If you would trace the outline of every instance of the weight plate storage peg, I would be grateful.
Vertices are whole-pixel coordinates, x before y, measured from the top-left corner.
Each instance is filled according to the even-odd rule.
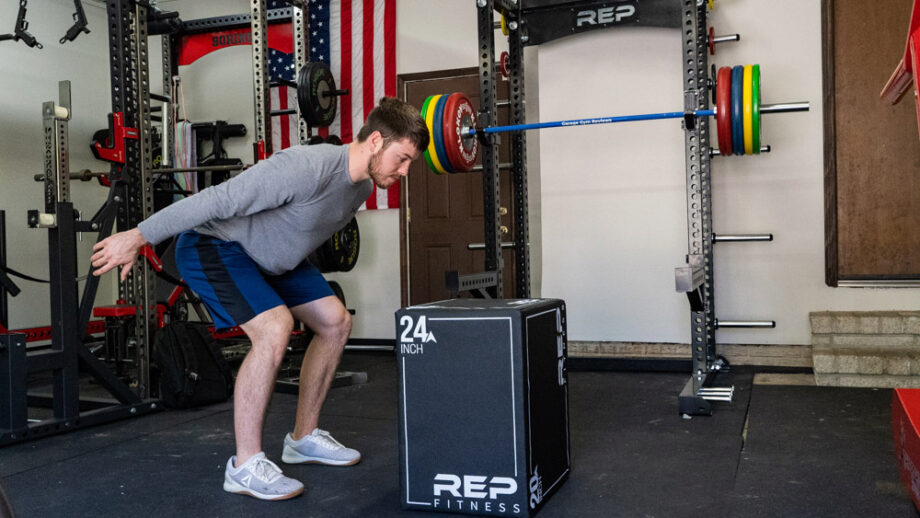
[[[323,127],[331,125],[335,119],[337,108],[337,97],[339,93],[336,89],[334,78],[328,66],[321,62],[309,62],[299,71],[297,85],[298,102],[302,118],[312,127]]]

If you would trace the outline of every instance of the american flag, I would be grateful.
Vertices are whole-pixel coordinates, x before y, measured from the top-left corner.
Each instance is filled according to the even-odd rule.
[[[299,142],[299,129],[296,114],[271,117],[272,141],[273,151],[281,150]],[[296,77],[293,53],[288,53],[269,47],[268,51],[269,69],[269,81],[283,80],[295,81]],[[295,108],[297,100],[297,93],[296,88],[284,86],[271,87],[271,110],[282,110]]]
[[[348,90],[350,95],[340,96],[336,120],[327,128],[318,128],[317,133],[322,136],[338,135],[345,144],[351,142],[368,115],[382,96],[396,96],[396,0],[310,0],[306,17],[309,34],[309,61],[323,61],[329,65],[338,89]],[[292,117],[274,117],[273,122],[273,147],[278,150],[297,142],[298,135],[297,121]],[[270,49],[269,54],[271,79],[280,78],[295,80],[293,55]],[[371,209],[399,208],[399,182],[379,193],[376,187],[362,208]],[[280,87],[273,89],[271,98],[272,110],[278,110],[293,107],[297,97],[292,88]],[[288,6],[283,0],[271,0],[268,5],[270,9]]]

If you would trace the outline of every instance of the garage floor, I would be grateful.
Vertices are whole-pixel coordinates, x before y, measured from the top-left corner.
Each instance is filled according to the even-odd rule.
[[[734,403],[719,403],[712,417],[681,418],[675,397],[687,380],[687,374],[634,372],[570,372],[570,423],[573,470],[569,479],[537,515],[543,517],[826,517],[831,516],[916,517],[916,512],[898,477],[890,434],[891,390],[754,384],[755,368],[737,368],[728,376],[737,389]],[[281,465],[287,474],[303,480],[308,488],[303,496],[283,502],[264,502],[222,491],[223,466],[233,451],[231,403],[186,411],[168,411],[0,449],[0,475],[17,517],[260,516],[339,517],[445,516],[399,509],[397,435],[397,369],[391,355],[347,353],[341,369],[368,372],[368,383],[332,389],[320,425],[365,456],[360,465],[344,468]],[[267,419],[265,445],[269,457],[279,462],[283,436],[290,428],[297,399],[293,395],[275,394]]]

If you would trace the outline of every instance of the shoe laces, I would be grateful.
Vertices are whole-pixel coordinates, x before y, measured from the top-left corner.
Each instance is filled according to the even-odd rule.
[[[262,481],[270,484],[282,476],[282,473],[279,467],[273,462],[265,458],[256,460],[249,468],[249,471],[256,477]]]
[[[331,436],[331,434],[325,430],[317,429],[315,434],[311,436],[317,441],[321,443],[324,446],[330,449],[335,450],[344,449],[345,447]]]

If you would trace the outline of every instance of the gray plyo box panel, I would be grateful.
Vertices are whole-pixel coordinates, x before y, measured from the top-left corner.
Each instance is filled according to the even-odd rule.
[[[531,516],[564,481],[570,469],[567,398],[565,312],[563,301],[547,299],[501,300],[457,299],[402,309],[396,314],[400,383],[400,464],[401,500],[404,508],[503,516]]]

